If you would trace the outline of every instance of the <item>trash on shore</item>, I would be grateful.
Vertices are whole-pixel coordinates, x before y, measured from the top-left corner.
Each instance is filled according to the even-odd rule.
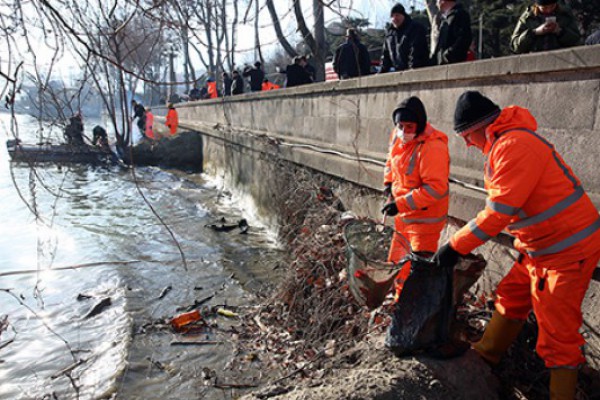
[[[162,290],[157,299],[162,299],[172,290],[172,286],[170,285],[168,285]]]
[[[240,234],[247,234],[249,227],[246,219],[241,219],[235,223],[228,223],[225,217],[223,217],[215,223],[207,224],[204,226],[218,232],[229,232],[239,227]]]
[[[93,317],[99,314],[105,310],[107,308],[112,305],[112,302],[110,297],[106,297],[101,300],[93,306],[90,310],[84,317],[84,319],[88,319]]]
[[[187,326],[193,323],[200,321],[202,317],[198,309],[192,311],[180,314],[172,318],[170,323],[173,328],[176,332],[180,332],[184,331]]]
[[[223,308],[218,308],[216,312],[221,315],[230,318],[235,318],[239,316],[240,315],[230,310]]]

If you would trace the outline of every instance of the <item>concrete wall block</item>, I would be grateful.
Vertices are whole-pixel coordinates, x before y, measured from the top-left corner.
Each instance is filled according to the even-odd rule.
[[[598,154],[594,151],[589,151],[589,149],[600,149],[600,136],[592,130],[578,130],[572,129],[560,130],[550,129],[552,130],[542,129],[537,132],[553,143],[566,162],[573,170],[576,175],[582,182],[585,190],[600,194],[600,181],[598,178],[598,169],[600,165],[598,158]]]
[[[391,119],[383,118],[369,118],[367,121],[368,143],[367,147],[369,151],[387,154],[390,133],[393,128],[393,124]]]
[[[338,117],[337,122],[336,139],[335,143],[341,146],[348,147],[352,147],[356,140],[359,133],[358,123],[359,119],[355,117]]]
[[[597,96],[600,80],[590,81],[577,81],[532,83],[528,85],[527,91],[529,96],[528,108],[537,120],[540,127],[558,129],[593,129],[594,123],[594,117],[597,111]],[[515,103],[519,104],[519,98],[515,97]],[[565,99],[570,99],[567,104]],[[502,94],[506,97],[506,91]]]
[[[357,117],[359,114],[358,103],[358,97],[353,95],[342,95],[337,97],[334,101],[334,103],[337,109],[337,114],[338,118],[347,117]]]
[[[304,127],[303,137],[318,141],[326,142],[327,144],[336,143],[337,119],[332,117],[306,117]]]

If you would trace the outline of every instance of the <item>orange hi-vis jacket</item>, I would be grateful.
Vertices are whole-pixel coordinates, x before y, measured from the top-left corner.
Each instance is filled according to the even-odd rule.
[[[275,90],[280,88],[280,86],[276,84],[269,81],[270,82],[263,82],[262,85],[262,91]]]
[[[154,139],[153,125],[154,123],[154,115],[149,111],[147,112],[146,113],[146,131],[145,133],[148,138]]]
[[[487,157],[485,172],[485,187],[488,193],[485,209],[451,238],[451,246],[461,254],[466,254],[507,228],[508,232],[516,237],[515,248],[538,262],[552,261],[552,266],[572,263],[589,257],[598,251],[600,240],[600,220],[598,212],[584,190],[579,180],[555,149],[553,145],[536,133],[537,122],[527,109],[515,106],[504,109],[496,120],[486,130],[487,142],[483,152]]]
[[[174,109],[169,109],[169,110],[166,117],[166,121],[165,125],[170,128],[170,134],[173,135],[176,133],[178,126],[178,114],[176,110]]]
[[[396,228],[399,232],[407,234],[418,234],[439,233],[445,225],[447,217],[449,201],[448,192],[449,164],[448,139],[445,134],[434,129],[428,122],[424,132],[408,143],[403,143],[396,135],[396,129],[392,130],[390,139],[389,154],[386,163],[384,178],[384,185],[392,183],[392,194],[394,198],[399,212],[396,218]]]
[[[217,87],[217,83],[213,81],[214,82],[207,82],[207,91],[209,98],[217,98],[218,96]]]

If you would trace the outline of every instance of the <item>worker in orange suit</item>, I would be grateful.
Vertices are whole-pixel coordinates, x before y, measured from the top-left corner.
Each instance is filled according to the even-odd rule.
[[[155,136],[154,129],[153,131],[154,116],[152,112],[151,111],[150,107],[146,107],[145,110],[146,117],[145,136],[150,139],[153,140],[158,140],[159,138],[157,134],[155,138]]]
[[[177,131],[178,125],[178,115],[177,111],[172,103],[168,103],[168,109],[169,109],[166,117],[166,121],[165,125],[170,128],[170,133],[171,135],[175,135]]]
[[[451,269],[456,263],[459,256],[467,254],[505,229],[515,237],[514,247],[521,253],[509,273],[504,277],[497,288],[494,312],[481,340],[471,346],[488,362],[496,365],[517,336],[531,310],[535,313],[539,330],[536,351],[551,371],[550,398],[554,400],[573,399],[576,391],[577,369],[586,361],[581,351],[585,341],[579,331],[582,324],[581,304],[600,256],[600,220],[598,212],[576,176],[551,143],[537,133],[537,122],[527,109],[515,105],[502,109],[478,92],[469,91],[462,94],[457,102],[454,120],[455,130],[466,142],[467,146],[475,146],[487,156],[485,171],[485,185],[488,195],[485,208],[471,221],[451,237],[450,241],[442,246],[434,257],[440,265]]]
[[[397,262],[406,255],[407,249],[401,237],[407,238],[412,251],[425,257],[430,257],[436,252],[441,232],[446,224],[449,203],[448,195],[449,163],[448,138],[444,133],[435,129],[428,123],[425,107],[419,98],[413,96],[400,103],[392,113],[395,126],[390,137],[389,151],[384,174],[384,193],[387,197],[387,202],[381,211],[386,215],[395,217],[395,231],[387,261]],[[393,317],[386,339],[386,344],[392,351],[399,346],[396,339],[400,333],[402,322]],[[396,308],[398,303],[404,282],[410,271],[410,263],[404,265],[395,280]]]
[[[207,81],[207,95],[209,99],[217,98],[218,96],[217,84],[215,80],[213,78],[209,78]]]
[[[269,81],[268,78],[264,78],[262,85],[262,91],[275,90],[280,88],[280,86],[274,83]]]

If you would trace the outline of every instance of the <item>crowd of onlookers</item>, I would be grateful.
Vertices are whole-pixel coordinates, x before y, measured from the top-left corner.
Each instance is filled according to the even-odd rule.
[[[409,15],[401,4],[396,4],[391,8],[389,25],[385,30],[379,64],[374,71],[368,48],[361,42],[358,31],[354,29],[347,29],[344,42],[336,49],[332,62],[333,72],[336,79],[346,79],[369,75],[374,72],[383,73],[475,60],[474,43],[469,12],[456,0],[437,0],[437,6],[442,14],[436,41],[430,47],[427,29]],[[512,51],[517,54],[558,49],[579,45],[582,41],[576,19],[569,9],[555,0],[534,0],[533,4],[525,10],[519,19],[512,35],[510,45]],[[230,73],[223,72],[219,88],[214,78],[209,78],[203,87],[194,86],[189,92],[187,99],[192,101],[241,94],[245,92],[248,85],[250,92],[278,89],[280,85],[272,82],[267,78],[260,62],[256,62],[253,66],[246,66],[242,71],[234,70]],[[306,56],[297,56],[286,68],[277,68],[277,72],[285,75],[285,88],[316,82],[315,69],[309,64]],[[585,40],[585,44],[600,44],[600,30],[595,32]],[[180,98],[169,100],[175,104]],[[249,79],[247,85],[244,78]]]
[[[394,5],[391,10],[389,27],[385,31],[379,73],[398,71],[429,66],[451,64],[475,59],[473,48],[474,44],[469,13],[462,5],[453,0],[436,0],[442,15],[437,40],[430,50],[426,27],[411,18],[401,4]],[[569,9],[554,0],[534,0],[534,3],[523,12],[518,21],[511,38],[510,47],[515,54],[553,50],[579,45],[582,40],[576,19]],[[345,79],[368,75],[371,73],[368,50],[361,42],[356,30],[348,29],[345,42],[337,48],[333,62],[334,70],[340,79]],[[600,29],[586,39],[585,44],[600,44]]]

